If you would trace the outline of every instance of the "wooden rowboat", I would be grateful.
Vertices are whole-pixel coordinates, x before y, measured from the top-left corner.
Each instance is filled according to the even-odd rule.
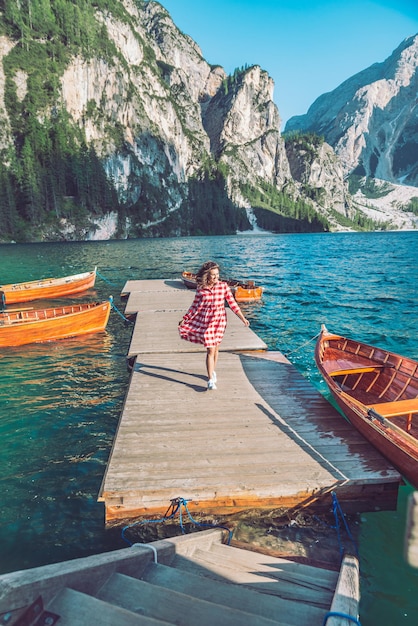
[[[96,275],[96,270],[60,278],[49,278],[26,282],[11,284],[0,285],[0,292],[2,295],[3,304],[10,304],[35,300],[36,299],[47,299],[64,297],[82,292],[94,286]]]
[[[376,447],[414,487],[418,489],[418,362],[391,352],[331,333],[323,326],[315,348],[315,361],[337,404],[346,417],[370,443]]]
[[[27,309],[0,313],[0,347],[15,346],[32,343],[43,342],[99,332],[105,330],[109,317],[111,308],[111,301],[105,301],[80,304],[75,304],[42,309]]]
[[[224,280],[229,285],[234,296],[237,302],[250,302],[259,301],[262,297],[263,291],[263,287],[255,285],[254,281],[240,282],[242,281],[221,278],[220,280]],[[182,271],[182,280],[186,287],[190,289],[196,289],[197,285],[196,278],[196,274],[188,271]]]

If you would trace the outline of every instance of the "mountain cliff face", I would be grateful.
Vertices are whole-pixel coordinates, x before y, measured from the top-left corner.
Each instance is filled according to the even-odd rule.
[[[305,137],[300,138],[296,137],[293,141],[287,141],[287,155],[291,174],[294,180],[300,183],[305,194],[320,203],[324,212],[335,211],[343,215],[354,217],[350,195],[345,185],[341,184],[344,176],[341,164],[331,147],[317,137],[311,137],[308,142]]]
[[[345,178],[349,156],[337,158],[330,145],[338,130],[331,132],[326,144],[313,135],[300,132],[281,135],[279,111],[273,101],[273,80],[258,66],[240,68],[228,77],[222,67],[207,64],[197,44],[176,27],[167,11],[158,2],[137,0],[44,0],[38,4],[24,5],[18,0],[9,0],[0,16],[0,216],[3,241],[101,239],[149,236],[224,234],[250,229],[256,218],[260,226],[277,233],[364,227],[362,203],[354,205]],[[399,80],[406,89],[408,74],[412,83],[411,55],[405,59],[405,76]],[[409,135],[404,134],[403,172],[407,160]],[[381,209],[376,222],[371,216],[367,227],[385,222]],[[364,77],[363,88],[372,81]]]
[[[349,208],[343,204],[347,193],[340,165],[327,154],[317,153],[312,176],[306,163],[304,177],[292,174],[286,144],[281,134],[279,113],[273,101],[273,80],[258,66],[242,68],[229,77],[221,67],[208,65],[195,41],[177,29],[166,10],[158,2],[96,0],[44,2],[41,14],[26,9],[16,0],[10,0],[4,13],[0,13],[0,155],[0,215],[3,219],[3,237],[20,240],[71,239],[230,233],[251,228],[254,202],[261,212],[272,211],[277,218],[272,230],[282,228],[281,214],[286,214],[286,227],[291,230],[328,229],[335,219],[312,222],[311,213],[325,213],[334,204],[336,211],[348,216]],[[321,185],[321,194],[306,193],[306,178],[310,186]],[[294,162],[297,147],[290,152]]]
[[[286,131],[310,131],[324,136],[326,141],[333,147],[341,162],[345,174],[354,173],[363,176],[381,179],[392,183],[418,186],[418,108],[417,104],[418,82],[418,35],[405,40],[385,62],[375,64],[347,80],[333,91],[319,97],[312,105],[306,115],[291,118],[286,125]]]
[[[210,141],[210,149],[214,157],[230,167],[234,174],[230,181],[237,187],[240,180],[254,182],[259,178],[281,188],[291,177],[284,144],[280,134],[280,118],[277,108],[273,102],[273,82],[266,72],[255,66],[235,77],[229,77],[202,109],[204,126]]]

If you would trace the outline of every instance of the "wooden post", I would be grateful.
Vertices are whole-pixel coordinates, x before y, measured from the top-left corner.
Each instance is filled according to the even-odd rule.
[[[418,490],[409,495],[406,522],[406,527],[404,549],[405,558],[411,567],[418,568]]]

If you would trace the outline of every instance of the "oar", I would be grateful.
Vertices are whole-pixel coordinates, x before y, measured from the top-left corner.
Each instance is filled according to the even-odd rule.
[[[7,309],[1,312],[4,312],[2,313],[18,312],[22,311],[33,310],[34,307],[28,307],[26,308],[21,308],[11,309]]]

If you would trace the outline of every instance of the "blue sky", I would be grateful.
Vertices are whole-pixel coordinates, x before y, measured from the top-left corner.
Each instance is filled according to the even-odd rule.
[[[375,63],[384,61],[406,37],[418,34],[418,0],[379,1],[355,0],[303,0],[260,0],[256,2],[244,0],[160,0],[161,4],[167,9],[179,29],[193,38],[200,47],[204,57],[210,64],[219,64],[230,74],[238,67],[259,64],[275,81],[274,99],[284,124],[291,116],[304,114],[318,96],[332,90],[348,78]]]

